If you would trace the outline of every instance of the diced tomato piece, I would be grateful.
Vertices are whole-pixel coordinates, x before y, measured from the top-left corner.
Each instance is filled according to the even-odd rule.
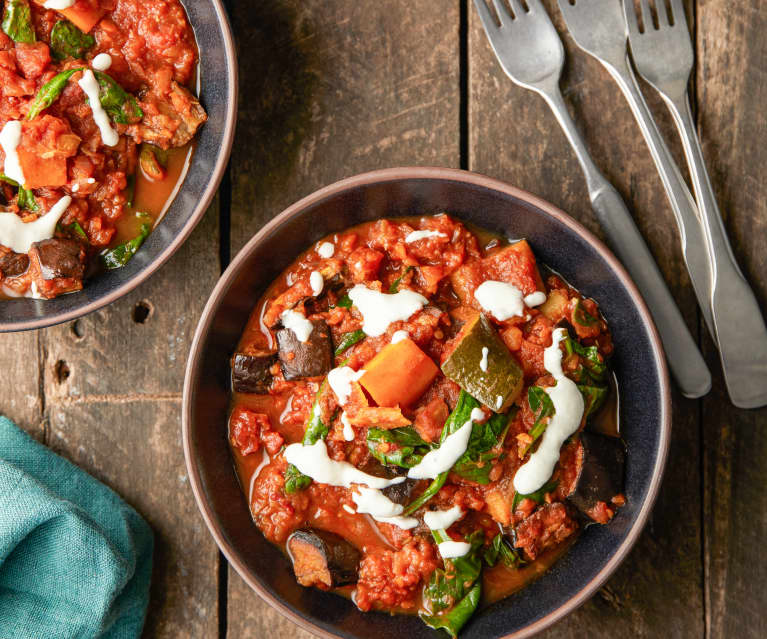
[[[267,415],[255,412],[245,408],[239,407],[232,414],[230,418],[230,436],[232,443],[244,456],[258,451],[264,438],[268,440],[267,451],[271,448],[279,451],[282,441],[277,442],[276,435],[281,441],[282,437],[278,433],[271,431],[271,425]]]
[[[41,76],[51,59],[48,45],[42,42],[37,42],[33,43],[17,43],[15,49],[17,65],[26,79],[35,79]]]
[[[379,271],[384,255],[378,251],[365,247],[360,247],[355,250],[349,255],[348,260],[353,280],[358,283],[369,281],[377,279]]]

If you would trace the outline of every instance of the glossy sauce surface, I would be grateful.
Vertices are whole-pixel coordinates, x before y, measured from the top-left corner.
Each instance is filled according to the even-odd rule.
[[[308,526],[337,533],[365,553],[396,550],[396,546],[388,536],[384,534],[370,516],[348,513],[344,506],[353,510],[355,506],[342,489],[328,488],[322,491],[322,501],[312,501],[306,522]],[[297,265],[313,257],[316,247],[326,240],[338,245],[340,236],[353,232],[366,239],[372,232],[375,223],[368,223],[325,238],[316,243],[296,260],[267,290],[258,302],[244,331],[238,347],[239,351],[255,348],[268,350],[276,347],[271,332],[265,325],[263,319],[269,303],[296,283]],[[564,554],[577,537],[577,533],[560,545],[543,553],[534,560],[521,567],[510,568],[500,562],[492,568],[485,568],[482,573],[483,592],[482,604],[487,605],[520,589],[543,573]],[[273,427],[283,435],[286,444],[302,441],[305,425],[284,419],[290,412],[295,398],[293,389],[266,395],[233,393],[232,408],[243,407],[268,416]],[[233,445],[232,451],[237,474],[251,508],[255,509],[254,490],[261,473],[269,472],[271,459],[264,448],[255,454],[244,455]],[[614,436],[618,435],[617,388],[611,376],[612,391],[606,404],[593,419],[593,429]],[[477,236],[483,253],[509,245],[508,240],[472,226],[469,230]],[[462,523],[464,527],[475,526],[491,528],[495,525],[487,516],[472,511]],[[394,221],[408,223],[417,229],[421,218],[414,217]],[[334,590],[345,596],[352,596],[354,590],[351,586]],[[418,608],[402,608],[394,606],[392,612],[416,613]],[[380,280],[387,280],[385,273]]]

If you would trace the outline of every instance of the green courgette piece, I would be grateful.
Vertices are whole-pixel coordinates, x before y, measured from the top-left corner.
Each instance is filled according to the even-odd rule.
[[[72,75],[79,71],[83,71],[85,68],[74,68],[59,73],[41,87],[34,99],[27,114],[26,119],[32,120],[44,110],[52,105],[55,100],[59,97]]]
[[[50,38],[50,47],[53,58],[57,60],[62,60],[68,57],[76,59],[82,59],[85,52],[97,43],[94,37],[81,31],[81,30],[68,20],[59,20],[54,26],[51,31]]]
[[[14,42],[31,44],[35,42],[36,38],[31,16],[31,12],[29,4],[26,0],[7,0],[5,3],[5,13],[2,22],[2,29]]]
[[[442,372],[483,404],[497,412],[504,412],[517,398],[522,391],[523,381],[523,370],[482,313],[478,313],[465,323],[456,340],[456,344],[442,364]],[[479,366],[483,359],[483,348],[487,348],[487,371],[483,371]]]
[[[334,352],[335,356],[339,355],[355,344],[365,338],[365,334],[362,328],[354,331],[343,334]]]
[[[472,410],[480,407],[480,402],[474,398],[465,391],[461,390],[456,406],[444,424],[440,438],[440,444],[450,435],[454,433],[462,427],[471,417]],[[444,484],[450,471],[446,471],[437,476],[420,496],[405,508],[403,515],[408,515],[414,512],[421,507],[437,494]]]
[[[102,265],[107,269],[115,269],[126,265],[135,254],[151,231],[151,224],[147,223],[142,223],[140,227],[139,235],[100,254]]]

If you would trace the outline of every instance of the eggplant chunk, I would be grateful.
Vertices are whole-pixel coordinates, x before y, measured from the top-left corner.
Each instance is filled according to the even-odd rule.
[[[407,479],[405,481],[385,488],[381,491],[390,501],[405,506],[412,502],[414,489],[418,482],[417,480]]]
[[[621,439],[585,432],[581,432],[580,437],[582,450],[577,477],[568,499],[573,504],[583,513],[590,517],[590,512],[600,501],[610,504],[612,498],[623,491],[625,452]]]
[[[0,280],[4,277],[15,277],[22,274],[27,271],[29,264],[29,258],[27,254],[20,254],[9,250],[4,247],[0,246]]]
[[[251,352],[238,352],[233,356],[231,375],[232,385],[234,392],[264,394],[268,393],[272,378],[270,370],[277,357],[277,353],[273,351],[255,350]]]
[[[34,243],[29,253],[39,264],[40,273],[43,279],[48,280],[63,278],[82,279],[85,271],[85,252],[81,243],[76,240],[53,238]]]
[[[357,582],[360,559],[360,552],[347,541],[333,533],[312,529],[301,529],[291,534],[287,541],[287,548],[298,583],[306,587],[313,586],[325,589],[356,583]]]
[[[332,341],[329,328],[324,320],[312,320],[313,329],[306,342],[299,341],[293,330],[284,328],[277,331],[278,355],[284,377],[289,381],[305,378],[323,376],[331,370],[333,361]]]

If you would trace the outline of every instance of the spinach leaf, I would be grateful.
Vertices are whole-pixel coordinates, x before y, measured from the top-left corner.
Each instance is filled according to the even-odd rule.
[[[558,480],[551,479],[538,490],[529,494],[522,494],[516,491],[515,493],[512,505],[512,512],[515,511],[520,502],[526,498],[531,499],[539,504],[543,503],[546,494],[555,490],[558,484]]]
[[[41,87],[31,105],[26,117],[29,120],[33,119],[45,109],[51,106],[55,100],[59,97],[72,75],[79,71],[83,71],[83,68],[75,68],[59,73]]]
[[[36,201],[32,190],[26,189],[20,186],[17,181],[13,180],[3,173],[0,173],[0,180],[12,185],[10,186],[18,187],[17,202],[17,206],[21,209],[32,211],[36,211],[39,210],[39,206]]]
[[[354,331],[343,334],[339,343],[334,352],[335,355],[338,356],[352,346],[365,338],[365,334],[362,328]]]
[[[456,638],[458,633],[471,617],[477,608],[481,597],[481,583],[477,582],[468,592],[449,612],[439,615],[429,615],[421,614],[421,619],[430,627],[436,629],[442,629],[449,633],[451,637]]]
[[[374,428],[368,429],[367,442],[370,453],[384,465],[392,465],[406,468],[410,468],[420,463],[423,457],[430,449],[429,444],[422,439],[415,429],[411,427],[402,427],[389,430]]]
[[[604,404],[609,393],[609,387],[605,386],[582,385],[578,383],[577,387],[583,396],[585,408],[584,409],[584,418],[588,418],[599,410]]]
[[[329,427],[323,423],[320,399],[327,386],[327,378],[320,384],[311,408],[302,443],[305,445],[312,445],[320,439],[324,439],[327,435],[329,431]],[[290,494],[307,488],[312,482],[311,478],[302,474],[294,465],[289,464],[284,475],[286,481],[285,486],[286,493]]]
[[[136,181],[135,173],[127,176],[126,180],[127,184],[124,191],[126,199],[126,206],[132,207],[135,195],[135,179]]]
[[[126,265],[135,254],[151,231],[151,224],[147,223],[142,223],[139,231],[139,235],[100,254],[102,265],[107,269],[112,269],[121,267]]]
[[[493,539],[490,545],[484,551],[483,557],[488,566],[493,567],[500,560],[506,567],[517,567],[525,563],[520,554],[506,539],[504,534],[499,532]]]
[[[563,342],[568,355],[575,353],[581,357],[582,365],[580,369],[576,370],[574,375],[576,383],[587,383],[591,379],[597,382],[605,382],[606,378],[607,368],[603,358],[599,352],[597,346],[584,346],[572,338],[568,337]]]
[[[87,241],[87,235],[81,225],[80,225],[76,220],[66,227],[67,230],[76,235]]]
[[[482,484],[490,483],[489,473],[492,468],[491,461],[497,458],[500,454],[500,444],[502,444],[511,421],[512,414],[495,414],[484,424],[473,424],[472,431],[466,450],[456,463],[452,470],[466,479]]]
[[[34,197],[32,190],[26,189],[20,186],[18,191],[17,204],[19,208],[31,211],[36,211],[40,209]]]
[[[409,272],[413,270],[414,266],[407,266],[403,271],[401,275],[393,281],[389,288],[389,293],[394,294],[399,291],[399,287],[403,279]]]
[[[78,59],[82,59],[85,51],[94,46],[96,42],[94,37],[88,34],[84,33],[77,27],[67,20],[60,20],[54,25],[50,35],[50,45],[52,56],[57,60],[62,60],[68,57]]]
[[[532,441],[525,450],[524,454],[528,453],[535,442],[544,432],[549,422],[549,418],[555,414],[555,408],[550,397],[543,387],[531,386],[528,390],[528,402],[532,411],[536,416],[535,422],[528,434],[532,437]]]
[[[440,443],[444,442],[447,436],[453,434],[470,419],[471,413],[474,408],[479,408],[481,403],[463,390],[461,390],[456,406],[444,424],[440,439]],[[433,496],[437,494],[446,481],[449,470],[438,475],[421,495],[404,509],[403,515],[409,515],[429,501]]]
[[[572,317],[573,321],[581,326],[588,327],[593,326],[599,322],[599,318],[592,315],[587,311],[583,305],[583,300],[579,299],[576,303],[575,307],[573,310]]]
[[[7,0],[5,4],[5,14],[2,21],[2,29],[14,42],[27,43],[34,43],[36,39],[34,28],[31,17],[31,12],[29,4],[26,0]]]
[[[125,91],[111,76],[99,71],[93,71],[99,86],[99,100],[104,109],[113,121],[119,124],[131,124],[140,121],[143,117],[143,112],[134,96]]]
[[[471,544],[471,548],[467,554],[461,557],[444,560],[445,568],[434,570],[423,593],[424,605],[431,614],[421,614],[422,620],[432,628],[444,628],[454,637],[476,609],[481,593],[481,583],[479,579],[482,567],[481,549],[484,544],[484,532],[478,531],[469,536],[466,541]],[[451,539],[444,530],[436,530],[431,533],[438,544]]]
[[[284,489],[287,494],[293,494],[301,491],[309,487],[312,482],[311,478],[301,473],[294,465],[290,464],[287,468],[284,475],[285,481]]]
[[[353,304],[348,294],[344,294],[341,298],[339,298],[334,307],[351,308]]]

